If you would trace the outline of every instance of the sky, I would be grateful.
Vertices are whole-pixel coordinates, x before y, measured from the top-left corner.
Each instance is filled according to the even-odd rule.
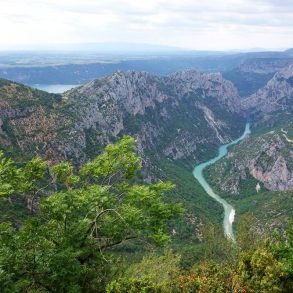
[[[15,49],[13,50],[32,49],[38,46],[44,48],[62,44],[105,43],[109,42],[122,43],[138,43],[164,45],[196,50],[224,50],[257,48],[274,49],[283,49],[293,47],[293,0],[135,0],[0,0],[0,50]]]

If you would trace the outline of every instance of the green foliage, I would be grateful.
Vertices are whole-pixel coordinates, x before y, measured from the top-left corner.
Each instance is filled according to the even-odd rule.
[[[36,157],[27,163],[23,169],[20,174],[21,178],[20,190],[24,192],[31,192],[36,191],[40,188],[42,183],[44,183],[45,178],[47,169],[48,167],[47,162],[42,160],[42,159]]]
[[[55,165],[51,168],[51,172],[54,177],[54,180],[60,184],[64,185],[66,188],[70,189],[70,186],[76,184],[80,182],[80,178],[77,176],[73,174],[73,166],[70,162],[66,162],[64,161]]]
[[[108,185],[114,182],[116,183],[128,179],[132,178],[136,172],[140,167],[140,159],[134,152],[134,138],[126,136],[118,143],[114,145],[110,145],[106,146],[104,153],[98,156],[91,162],[86,164],[79,172],[84,176],[88,176],[94,179],[104,183],[107,181]]]
[[[173,184],[160,182],[152,185],[142,184],[133,184],[132,178],[140,168],[140,158],[134,153],[134,139],[126,137],[114,145],[109,145],[104,152],[93,161],[86,164],[79,170],[75,170],[69,162],[61,162],[53,167],[47,173],[47,163],[37,158],[32,160],[23,168],[16,168],[12,161],[2,158],[1,163],[2,176],[8,183],[20,180],[19,193],[31,193],[35,195],[46,189],[47,185],[40,189],[40,183],[45,180],[45,174],[52,174],[53,178],[48,178],[46,182],[57,190],[48,197],[43,198],[39,206],[39,212],[32,216],[17,230],[9,223],[2,223],[0,229],[0,292],[101,292],[108,281],[107,275],[117,260],[113,252],[119,244],[139,238],[146,242],[161,244],[168,242],[170,238],[167,233],[167,222],[183,212],[181,204],[165,203],[165,193],[174,188]],[[12,184],[11,190],[8,196],[16,190]]]
[[[279,258],[278,259],[280,263],[281,267],[280,279],[284,285],[282,286],[289,292],[292,287],[293,289],[293,221],[291,220],[289,228],[288,227],[286,238],[284,242],[284,237],[283,237],[279,234],[275,234],[273,240],[271,244],[271,251],[275,258]]]
[[[223,233],[223,230],[215,225],[211,225],[205,229],[203,235],[205,244],[203,249],[204,257],[204,261],[206,262],[223,263],[230,264],[235,261],[236,253],[236,248],[233,242],[227,240]]]
[[[251,253],[242,253],[241,256],[238,267],[239,272],[238,273],[239,280],[248,290],[248,292],[285,292],[282,290],[280,277],[282,272],[280,263],[278,261],[271,252],[264,248],[260,248]]]
[[[236,209],[238,216],[236,219],[236,227],[239,232],[239,228],[238,226],[242,215],[244,215],[248,213],[252,214],[253,218],[247,226],[249,226],[253,235],[256,229],[261,229],[262,233],[269,235],[272,231],[277,230],[282,231],[288,227],[289,220],[293,218],[293,209],[291,208],[293,203],[292,191],[265,191],[265,192],[252,195],[238,200],[232,203]],[[251,235],[250,238],[254,238]]]
[[[253,232],[251,223],[253,222],[253,218],[252,214],[246,213],[240,217],[240,220],[238,221],[237,230],[237,235],[236,235],[238,247],[241,251],[251,251],[255,249],[257,245],[256,240],[257,242],[257,238],[255,237]]]
[[[26,164],[26,166],[22,169],[17,167],[15,163],[10,159],[6,159],[3,154],[3,152],[0,152],[0,179],[1,183],[0,188],[0,195],[3,197],[7,197],[16,193],[24,193],[36,191],[39,187],[40,183],[44,180],[46,173],[47,167],[47,163],[39,158],[34,158]]]
[[[243,225],[243,231],[239,231],[237,236],[241,244],[225,248],[224,239],[220,239],[213,229],[207,232],[205,245],[216,253],[223,250],[227,252],[227,257],[215,257],[214,253],[206,254],[205,260],[186,271],[182,271],[180,264],[172,254],[168,253],[163,256],[152,254],[143,258],[141,262],[133,265],[121,274],[123,275],[114,279],[107,287],[107,292],[211,292],[220,293],[224,292],[251,293],[258,292],[262,293],[271,292],[278,292],[287,293],[292,292],[293,279],[292,276],[292,261],[293,257],[292,242],[293,230],[291,225],[286,236],[276,234],[269,239],[255,239],[251,243],[251,236],[244,243],[248,245],[243,245],[243,238],[248,235],[252,235],[250,229],[245,229],[245,225],[251,226],[250,220],[252,220],[251,215],[245,215],[242,219],[239,225]],[[212,242],[217,243],[219,247],[213,246]]]
[[[19,169],[14,166],[12,160],[8,159],[5,158],[3,152],[0,151],[0,183],[1,181],[0,190],[0,197],[6,197],[10,195],[15,191],[17,182],[17,179],[19,175]]]
[[[166,250],[163,255],[159,255],[152,253],[144,257],[141,262],[133,265],[123,273],[123,276],[118,279],[112,281],[107,287],[107,293],[122,292],[167,292],[171,292],[176,285],[176,281],[179,268],[180,256],[172,253],[170,250]]]
[[[292,222],[286,235],[277,234],[275,233],[270,239],[266,239],[261,242],[259,242],[252,248],[248,248],[240,253],[237,266],[237,277],[240,284],[247,289],[247,292],[291,292],[293,285],[293,261]]]

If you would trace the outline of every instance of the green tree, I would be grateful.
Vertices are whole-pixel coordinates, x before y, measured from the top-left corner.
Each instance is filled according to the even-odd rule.
[[[165,202],[165,194],[173,188],[173,184],[160,182],[152,185],[144,184],[136,184],[134,179],[141,166],[140,159],[135,152],[135,140],[130,137],[124,137],[120,142],[106,147],[104,152],[91,162],[87,163],[79,170],[75,170],[70,163],[62,162],[51,168],[53,179],[49,184],[54,185],[57,190],[52,194],[41,201],[39,208],[39,212],[32,216],[17,230],[9,223],[1,223],[0,228],[0,292],[100,292],[104,288],[116,259],[113,250],[117,245],[139,238],[152,243],[161,244],[168,242],[170,238],[167,233],[167,224],[169,220],[181,214],[183,210],[180,204],[169,203]],[[20,178],[25,178],[20,182],[24,191],[41,192],[40,186],[34,182],[28,187],[24,183],[35,177],[36,182],[41,182],[44,178],[46,166],[40,161],[34,161],[21,169],[12,172],[19,173]],[[11,162],[6,162],[4,166],[9,168],[15,168]],[[12,194],[11,189],[6,195]]]
[[[291,221],[287,230],[287,233],[282,235],[275,233],[271,243],[271,247],[270,249],[275,258],[280,262],[281,267],[280,278],[282,286],[284,292],[291,292],[293,287],[293,221]]]
[[[8,197],[13,194],[16,190],[16,188],[19,176],[20,170],[15,166],[13,161],[10,159],[5,158],[5,157],[2,151],[0,151],[0,183],[1,181],[0,188],[0,197]]]
[[[247,292],[266,292],[270,293],[279,292],[286,292],[282,290],[282,286],[280,277],[282,272],[281,263],[274,257],[269,248],[264,247],[260,247],[253,252],[244,252],[240,254],[239,262],[238,267],[238,272],[239,280]]]

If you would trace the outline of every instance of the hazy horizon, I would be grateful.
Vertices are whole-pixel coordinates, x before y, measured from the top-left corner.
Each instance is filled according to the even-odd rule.
[[[164,46],[192,50],[217,51],[248,50],[252,48],[263,48],[269,50],[281,50],[293,47],[293,2],[289,0],[224,0],[220,1],[210,0],[205,1],[189,0],[183,0],[179,2],[174,0],[150,0],[146,2],[129,0],[101,0],[97,1],[85,0],[12,0],[5,2],[1,1],[0,21],[1,29],[0,50],[33,50],[37,48],[44,50],[65,47],[70,45],[119,43],[128,44],[145,44],[149,46]]]
[[[68,53],[77,52],[107,53],[115,53],[119,52],[126,53],[163,53],[206,52],[238,53],[245,52],[259,52],[274,51],[278,52],[285,51],[292,48],[292,47],[254,48],[240,48],[218,49],[196,49],[180,47],[170,46],[162,44],[142,43],[126,43],[105,42],[103,43],[79,43],[57,44],[52,44],[44,45],[36,44],[24,45],[20,47],[18,46],[14,48],[4,48],[0,47],[0,52],[4,53],[7,52],[24,52],[22,53],[31,52],[49,53],[60,52],[70,52]]]

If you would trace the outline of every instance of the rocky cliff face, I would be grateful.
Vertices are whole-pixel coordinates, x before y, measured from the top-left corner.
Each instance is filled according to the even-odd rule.
[[[244,110],[252,116],[255,121],[259,123],[274,122],[279,118],[279,114],[287,116],[287,120],[291,118],[293,113],[293,63],[287,67],[276,73],[272,79],[266,84],[266,86],[259,90],[254,94],[242,101],[242,106]]]
[[[237,195],[242,194],[247,192],[247,186],[244,182],[251,184],[249,193],[257,193],[263,188],[276,191],[293,190],[293,145],[289,138],[280,130],[274,130],[257,137],[248,138],[244,142],[237,146],[229,153],[228,157],[211,166],[208,171],[211,182],[219,188],[223,192],[231,193]],[[287,129],[292,129],[292,126],[288,126]]]
[[[80,129],[100,129],[106,136],[101,135],[104,142],[110,133],[114,138],[124,133],[137,136],[144,149],[153,150],[157,153],[175,160],[185,158],[195,154],[207,144],[214,145],[228,141],[230,136],[237,132],[236,127],[229,125],[228,121],[238,119],[239,103],[237,97],[237,92],[231,83],[223,79],[220,74],[201,74],[195,71],[184,71],[165,77],[157,77],[146,73],[136,72],[123,73],[119,72],[105,79],[98,79],[68,93],[68,103],[72,105],[78,104],[78,111],[80,119],[77,126]],[[206,134],[202,135],[205,128]]]
[[[240,65],[233,69],[229,71],[223,73],[224,77],[232,82],[236,87],[239,93],[240,97],[246,98],[254,94],[259,90],[263,88],[273,77],[275,73],[282,70],[288,66],[293,63],[293,58],[287,54],[277,56],[259,56],[255,58],[247,56],[249,58],[244,58]]]
[[[93,148],[97,149],[124,134],[129,134],[137,136],[140,149],[150,150],[159,155],[169,156],[173,160],[187,158],[192,155],[196,160],[202,156],[201,151],[205,145],[215,145],[228,141],[232,135],[237,135],[238,129],[237,124],[229,122],[233,120],[243,124],[243,120],[239,114],[239,103],[237,99],[237,92],[231,83],[223,79],[220,74],[201,74],[195,71],[186,71],[163,77],[158,77],[142,72],[118,72],[109,77],[95,80],[83,86],[65,93],[63,96],[52,95],[13,83],[9,83],[1,87],[2,98],[0,106],[2,140],[6,139],[6,144],[12,144],[25,153],[40,153],[47,158],[70,158],[83,161],[89,157]]]
[[[0,143],[6,149],[16,148],[18,153],[31,154],[39,153],[46,158],[58,160],[69,158],[81,163],[99,152],[104,145],[119,138],[126,133],[137,137],[139,151],[149,168],[155,160],[162,158],[174,161],[190,161],[192,165],[207,157],[210,152],[215,152],[218,145],[228,142],[231,137],[237,135],[242,131],[244,120],[240,113],[241,105],[235,87],[218,73],[202,74],[192,69],[161,77],[142,72],[118,72],[109,77],[97,79],[62,95],[53,95],[26,87],[22,85],[3,80],[0,84]],[[282,117],[292,117],[292,91],[293,63],[290,66],[275,74],[265,87],[242,102],[242,107],[255,118],[255,122],[268,121],[278,113],[282,113]],[[240,179],[249,174],[271,189],[289,189],[285,182],[290,182],[291,174],[286,159],[277,155],[270,158],[275,165],[261,167],[259,153],[255,153],[246,163],[240,163]],[[222,190],[229,190],[229,186],[233,186],[233,192],[238,192],[237,184],[230,184],[228,180]],[[268,151],[262,147],[257,150]],[[248,174],[241,170],[247,168]],[[280,175],[279,180],[275,175]],[[267,147],[272,147],[266,143]]]
[[[291,64],[275,74],[271,80],[262,88],[246,99],[242,100],[242,108],[252,122],[253,132],[258,128],[260,133],[257,137],[254,135],[238,145],[229,152],[227,157],[207,169],[207,175],[211,183],[221,192],[231,194],[237,197],[255,194],[264,189],[275,191],[293,190],[293,143],[292,132],[293,106],[293,64]]]

